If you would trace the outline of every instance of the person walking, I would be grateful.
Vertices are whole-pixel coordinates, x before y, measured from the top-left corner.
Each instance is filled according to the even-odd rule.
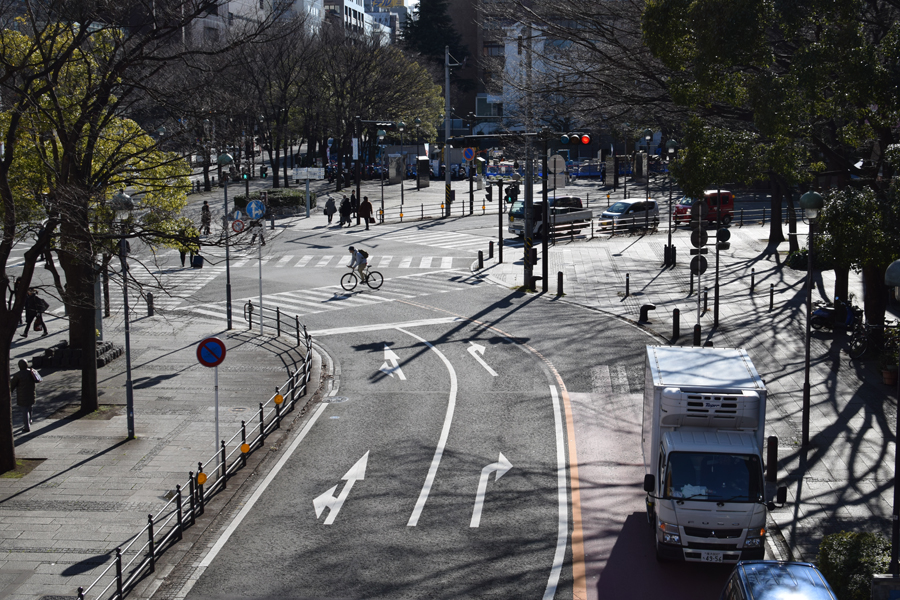
[[[341,202],[340,207],[340,217],[341,219],[340,224],[341,228],[345,222],[350,226],[350,203],[348,198],[344,196]]]
[[[17,400],[17,405],[22,408],[23,418],[23,433],[30,432],[31,428],[33,407],[36,401],[35,392],[35,375],[29,367],[26,360],[20,359],[18,362],[19,371],[13,374],[10,379],[10,390],[16,392]]]
[[[201,210],[201,230],[204,235],[210,235],[211,213],[208,201],[204,201]]]
[[[325,209],[325,213],[328,218],[328,224],[332,223],[333,216],[337,209],[333,198],[329,197],[326,202]]]
[[[350,206],[351,214],[356,217],[356,224],[359,225],[360,219],[358,212],[359,205],[359,201],[356,196],[354,191],[353,193],[352,191],[350,199]]]
[[[373,212],[373,208],[367,196],[363,196],[363,201],[360,205],[358,211],[358,218],[362,218],[365,222],[365,229],[369,230],[370,219],[371,219]]]
[[[25,302],[25,308],[26,318],[25,329],[20,337],[27,338],[28,331],[34,320],[34,331],[43,330],[42,337],[48,335],[45,324],[42,317],[43,312],[46,311],[49,306],[46,301],[39,297],[35,288],[29,288]]]

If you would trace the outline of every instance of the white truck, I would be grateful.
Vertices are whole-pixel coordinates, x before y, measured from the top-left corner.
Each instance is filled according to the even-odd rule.
[[[743,349],[647,346],[642,435],[642,449],[645,467],[644,487],[648,520],[655,533],[656,559],[722,563],[735,563],[743,559],[763,559],[765,551],[766,513],[776,505],[765,501],[762,456],[766,407],[766,387]],[[778,488],[776,498],[777,503],[785,504],[787,488]]]

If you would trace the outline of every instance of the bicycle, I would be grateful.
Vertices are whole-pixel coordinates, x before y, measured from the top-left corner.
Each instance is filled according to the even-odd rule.
[[[383,282],[383,277],[381,273],[376,271],[370,271],[367,265],[365,272],[365,276],[363,280],[371,289],[378,290],[381,286]],[[342,288],[347,291],[352,291],[359,284],[360,278],[351,266],[351,271],[342,276],[341,281]]]
[[[881,344],[879,345],[878,349],[890,352],[895,352],[900,342],[900,336],[898,336],[898,326],[896,322],[885,321],[884,326],[871,326],[864,322],[861,318],[857,323],[851,338],[850,343],[849,354],[852,359],[857,359],[864,355],[868,348],[870,341],[870,336],[869,332],[877,329],[883,332]]]

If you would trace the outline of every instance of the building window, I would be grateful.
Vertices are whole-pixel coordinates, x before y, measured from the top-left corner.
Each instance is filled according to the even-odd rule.
[[[499,43],[489,42],[485,42],[483,46],[483,56],[504,56],[504,46]]]

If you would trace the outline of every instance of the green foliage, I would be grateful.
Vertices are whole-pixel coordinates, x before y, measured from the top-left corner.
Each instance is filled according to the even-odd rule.
[[[888,572],[890,556],[890,540],[881,534],[848,532],[846,531],[825,536],[820,544],[817,562],[820,569],[840,600],[869,600],[871,593],[871,577],[875,574]]]
[[[305,207],[305,191],[300,190],[279,188],[268,190],[267,197],[267,204],[270,209],[285,208],[294,208]],[[251,192],[249,198],[245,195],[238,195],[234,197],[233,202],[234,209],[245,211],[249,201],[254,200],[261,200],[261,192]],[[314,192],[310,192],[311,208],[316,207],[316,196]]]
[[[406,20],[403,33],[403,43],[406,48],[422,55],[436,62],[443,64],[444,60],[445,46],[449,46],[450,53],[460,61],[467,53],[466,49],[462,42],[462,38],[455,28],[448,12],[449,4],[447,0],[421,0],[413,10],[412,17]]]

